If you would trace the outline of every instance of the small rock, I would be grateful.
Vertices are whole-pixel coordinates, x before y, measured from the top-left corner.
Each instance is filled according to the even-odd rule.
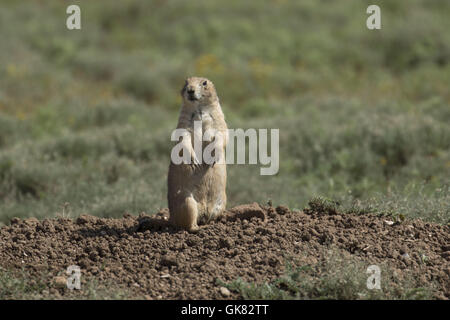
[[[302,235],[302,240],[305,241],[310,241],[311,239],[311,235],[308,233],[306,233]]]
[[[290,213],[290,211],[288,207],[283,205],[281,205],[276,208],[276,212],[281,215],[284,215]]]
[[[93,251],[89,254],[89,258],[93,261],[94,261],[94,262],[98,260],[98,256],[97,252]]]
[[[80,225],[81,224],[85,224],[90,222],[94,222],[99,218],[89,215],[87,215],[83,214],[78,217],[76,221],[76,224]]]
[[[149,295],[144,295],[144,299],[147,300],[153,300],[151,296]]]
[[[58,276],[53,279],[54,286],[57,288],[65,288],[67,285],[67,279],[63,276]]]
[[[33,217],[26,219],[24,221],[25,224],[30,225],[31,225],[31,226],[39,223],[39,220],[37,218]]]
[[[57,289],[55,288],[50,288],[49,291],[50,294],[56,297],[59,297],[60,295]]]
[[[223,295],[221,296],[228,297],[232,294],[231,293],[226,287],[220,287],[220,289],[219,289],[221,294]]]
[[[94,266],[93,266],[90,271],[91,273],[95,275],[99,273],[99,271],[100,271],[98,267]]]
[[[227,248],[229,249],[233,247],[234,246],[234,242],[233,240],[229,238],[224,238],[226,239],[221,238],[219,241],[219,244],[221,248]]]
[[[442,257],[446,259],[446,260],[450,260],[450,251],[448,251],[443,253],[442,252]]]
[[[10,223],[11,225],[20,223],[21,219],[17,217],[13,217],[10,221]]]
[[[161,265],[164,266],[178,266],[178,264],[177,260],[175,256],[167,255],[166,255],[161,258]]]
[[[192,237],[193,238],[189,238],[186,240],[186,244],[189,246],[194,247],[200,244],[200,240],[196,238]]]
[[[270,207],[269,208],[267,212],[268,216],[271,218],[275,218],[277,217],[277,213],[275,209],[276,208]]]

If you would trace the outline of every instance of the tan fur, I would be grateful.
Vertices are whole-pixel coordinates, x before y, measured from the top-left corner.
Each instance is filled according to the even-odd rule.
[[[186,80],[185,85],[181,93],[183,101],[177,127],[186,129],[190,135],[184,140],[190,151],[190,156],[193,160],[191,164],[182,164],[176,165],[171,162],[168,175],[168,200],[170,215],[170,222],[175,226],[192,232],[197,231],[199,223],[206,223],[223,213],[226,206],[226,177],[225,148],[227,141],[227,127],[215,88],[212,82],[205,78],[191,77]],[[220,147],[220,163],[208,164],[203,160],[203,164],[197,164],[194,149],[194,120],[201,120],[203,133],[209,129],[217,130],[223,138]],[[203,142],[202,151],[206,146],[210,142]],[[191,101],[189,91],[195,99]]]

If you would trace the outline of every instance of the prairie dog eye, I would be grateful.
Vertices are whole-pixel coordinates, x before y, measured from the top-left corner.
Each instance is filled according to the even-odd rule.
[[[207,81],[204,81],[203,84],[203,86],[206,86],[207,85]]]

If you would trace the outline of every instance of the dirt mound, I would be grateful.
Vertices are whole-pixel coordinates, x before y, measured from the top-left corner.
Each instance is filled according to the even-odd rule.
[[[52,293],[61,296],[75,294],[63,287],[65,270],[69,265],[79,265],[82,273],[82,284],[94,277],[98,283],[111,283],[125,287],[140,296],[149,298],[206,299],[239,298],[239,293],[229,291],[217,284],[217,279],[228,283],[239,277],[245,281],[259,283],[268,282],[282,275],[285,270],[287,256],[293,258],[298,265],[314,265],[326,256],[326,252],[332,247],[344,254],[356,257],[367,264],[387,263],[398,274],[406,273],[415,277],[418,284],[436,282],[436,295],[440,298],[450,298],[449,280],[450,240],[449,226],[431,224],[418,220],[394,223],[383,217],[322,212],[310,209],[303,212],[292,212],[286,207],[265,207],[254,203],[233,208],[218,220],[204,227],[196,234],[173,230],[167,223],[168,211],[164,210],[152,216],[142,214],[138,217],[127,214],[121,219],[107,219],[84,215],[74,221],[66,218],[38,220],[33,218],[24,220],[13,219],[10,226],[0,228],[0,266],[11,271],[23,270],[31,277],[41,278],[45,275]]]

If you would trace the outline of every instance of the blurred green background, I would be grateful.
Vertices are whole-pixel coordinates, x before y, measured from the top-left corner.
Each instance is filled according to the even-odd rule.
[[[80,1],[0,1],[0,222],[6,224],[11,217],[75,216],[84,213],[117,218],[124,213],[154,212],[166,205],[166,179],[171,147],[170,134],[176,125],[181,101],[179,94],[185,77],[193,75],[209,77],[215,84],[230,128],[280,128],[280,170],[276,176],[259,176],[259,166],[233,165],[228,166],[228,206],[256,201],[264,203],[271,199],[275,203],[302,209],[312,197],[320,196],[335,200],[345,207],[369,211],[409,215],[443,223],[449,222],[450,189],[450,1],[444,0],[376,1],[382,12],[382,30],[366,29],[366,9],[371,1],[263,0],[191,1],[178,0]],[[66,6],[77,3],[81,8],[82,30],[66,29]]]

